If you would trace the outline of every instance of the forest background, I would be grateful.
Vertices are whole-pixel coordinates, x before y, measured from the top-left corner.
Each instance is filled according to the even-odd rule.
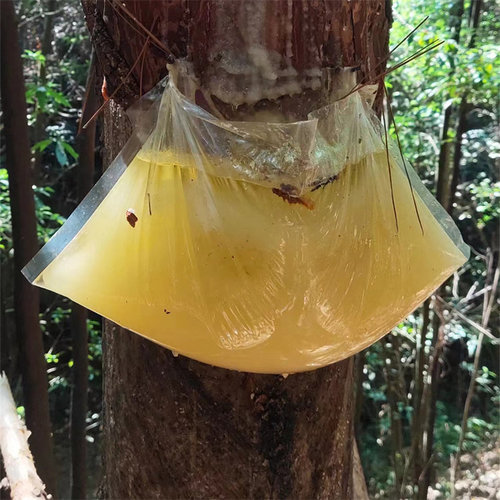
[[[499,383],[498,317],[499,235],[500,202],[498,120],[499,13],[493,0],[405,0],[394,1],[393,20],[390,46],[394,46],[428,15],[427,21],[393,53],[388,65],[395,65],[437,38],[445,42],[437,49],[414,60],[388,76],[386,81],[403,151],[426,184],[454,218],[472,252],[469,262],[433,297],[383,339],[356,357],[356,434],[370,495],[374,498],[405,498],[411,495],[412,469],[418,447],[425,442],[424,466],[430,473],[430,491],[436,497],[447,498],[455,485],[458,497],[473,485],[485,497],[489,489],[476,478],[480,465],[469,458],[485,450],[498,450],[500,388]],[[80,198],[78,131],[83,104],[91,94],[102,100],[99,90],[103,80],[88,78],[91,67],[91,47],[79,0],[16,0],[28,106],[38,243],[44,244],[71,213]],[[49,387],[49,399],[58,474],[59,496],[68,498],[70,487],[71,449],[70,430],[74,356],[70,300],[43,290],[41,297],[40,317]],[[13,306],[13,248],[9,191],[2,126],[0,181],[1,337],[1,363],[11,383],[21,417],[24,413],[21,372]],[[89,494],[94,495],[100,476],[100,432],[102,408],[101,347],[101,318],[91,313],[86,321],[88,338],[88,410],[84,418],[88,453],[86,474]],[[103,173],[101,123],[97,120],[94,181]],[[455,467],[457,454],[461,452],[460,466]],[[469,474],[472,483],[464,483]]]

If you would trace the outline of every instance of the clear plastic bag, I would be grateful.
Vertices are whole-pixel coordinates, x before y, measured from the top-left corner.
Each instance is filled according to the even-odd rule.
[[[468,250],[453,222],[395,150],[390,147],[388,164],[383,129],[371,109],[373,88],[365,88],[312,113],[306,121],[291,123],[235,122],[221,120],[187,100],[170,80],[161,96],[157,91],[144,98],[134,111],[136,131],[131,140],[68,221],[24,269],[25,276],[36,285],[58,292],[135,332],[184,355],[222,367],[253,372],[286,373],[309,370],[346,358],[375,342],[408,315],[468,258]]]

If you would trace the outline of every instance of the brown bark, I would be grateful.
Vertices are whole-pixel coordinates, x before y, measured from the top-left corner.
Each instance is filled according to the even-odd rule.
[[[425,348],[425,343],[430,324],[430,298],[424,302],[422,309],[422,324],[417,351],[417,361],[415,365],[415,383],[413,407],[413,413],[411,425],[411,447],[409,465],[412,469],[413,481],[414,486],[418,484],[418,480],[423,468],[423,457],[422,453],[425,416],[422,406],[422,402],[424,390],[424,374],[426,361]]]
[[[247,19],[260,14],[266,28],[260,40],[266,48],[276,51],[301,74],[315,67],[357,67],[361,77],[373,77],[386,67],[381,62],[387,55],[389,25],[391,21],[390,1],[382,0],[351,1],[347,0],[275,0],[266,2],[233,0],[129,0],[121,3],[147,29],[151,31],[175,58],[188,57],[192,62],[202,88],[209,88],[222,71],[221,54],[231,51],[236,54],[246,51],[246,42],[253,36],[249,32]],[[82,0],[88,26],[110,93],[121,84],[143,49],[147,36],[130,18],[111,1],[93,0]],[[138,64],[118,93],[115,100],[126,106],[138,98],[141,80],[144,92],[153,87],[166,72],[168,57],[151,40],[146,50],[145,65]],[[314,108],[315,92],[306,89],[303,95],[283,96],[282,101],[291,99],[295,106],[303,100],[308,100]],[[227,80],[237,80],[241,76],[225,73]],[[218,23],[221,17],[228,21]],[[224,111],[235,113],[233,109]],[[286,48],[287,40],[291,45]],[[291,21],[292,31],[288,26]]]
[[[433,353],[429,365],[430,382],[426,389],[426,397],[424,403],[425,407],[424,411],[427,417],[425,424],[426,441],[423,452],[423,467],[418,479],[418,492],[417,496],[418,500],[425,500],[427,497],[427,492],[433,476],[434,446],[434,439],[435,423],[437,412],[437,403],[441,370],[441,360],[444,344],[444,335],[445,321],[443,317],[443,309],[441,304],[438,300],[434,300],[434,314],[432,323],[433,333]],[[437,293],[441,296],[444,288],[440,288]]]
[[[87,310],[78,304],[72,302],[71,311],[71,324],[73,359],[73,381],[71,405],[71,423],[70,432],[72,457],[71,480],[71,499],[79,499],[86,498],[86,425],[87,407],[88,375],[87,314]]]
[[[351,409],[352,365],[350,360],[315,372],[291,376],[284,380],[279,376],[253,375],[215,368],[182,357],[174,358],[170,352],[136,336],[125,337],[125,333],[115,327],[108,329],[106,338],[105,435],[106,498],[349,498],[351,485],[351,460],[352,444]]]
[[[362,411],[364,399],[363,383],[365,378],[363,372],[366,360],[366,349],[354,356],[354,373],[355,395],[354,420],[354,427],[356,436],[358,436],[360,429],[360,422]]]
[[[12,218],[12,227],[14,250],[14,298],[16,329],[21,353],[21,363],[26,423],[32,434],[29,440],[37,469],[49,492],[55,493],[55,471],[53,461],[51,431],[48,400],[48,386],[43,342],[39,322],[39,293],[21,274],[22,267],[31,259],[38,249],[34,201],[30,165],[30,148],[26,115],[26,104],[22,62],[20,54],[14,6],[12,0],[2,0],[0,4],[1,24],[1,75],[2,106],[4,115],[6,150],[6,161],[9,178],[9,188]]]
[[[459,107],[457,120],[455,140],[455,145],[452,168],[451,185],[451,196],[446,210],[451,213],[453,206],[455,196],[460,177],[460,166],[462,155],[463,136],[466,128],[467,114],[470,108],[468,102],[468,92],[466,91],[462,97]],[[479,25],[482,8],[482,0],[472,0],[470,7],[469,18],[468,23],[471,34],[467,48],[471,49],[475,47],[476,43],[477,32]]]
[[[87,476],[86,467],[86,425],[88,381],[88,353],[87,310],[78,304],[72,302],[71,311],[71,323],[73,344],[73,380],[71,414],[71,434],[72,464],[71,497],[75,499],[86,498],[86,480]],[[77,197],[80,202],[91,188],[93,184],[94,171],[96,122],[94,121],[77,136],[76,146],[79,155],[77,173]],[[91,61],[86,87],[86,98],[81,120],[84,124],[94,113],[98,107],[99,100],[95,88],[96,63],[94,54]]]
[[[451,178],[450,183],[450,195],[447,201],[446,210],[451,214],[453,210],[453,206],[460,177],[460,165],[462,157],[462,152],[463,136],[465,132],[466,124],[466,117],[468,109],[467,94],[462,97],[458,110],[458,114],[456,128],[455,144],[453,157]]]
[[[45,4],[46,9],[44,15],[43,31],[40,46],[40,51],[46,58],[50,55],[52,51],[54,12],[57,6],[56,0],[48,0]],[[33,145],[44,139],[45,129],[47,122],[46,115],[41,112],[36,105],[35,110],[36,118],[33,130]],[[33,174],[35,182],[38,182],[40,175],[42,152],[38,150],[33,154]],[[44,62],[40,64],[39,70],[38,81],[39,85],[45,85],[47,81],[47,58]]]
[[[353,477],[352,498],[356,500],[369,500],[369,496],[364,473],[361,462],[359,454],[358,447],[354,440],[353,451]]]
[[[109,498],[350,498],[352,478],[353,361],[349,359],[330,367],[287,377],[241,373],[212,367],[182,357],[174,358],[170,352],[108,322],[104,337],[104,390],[105,476],[102,495]],[[211,91],[214,79],[223,71],[220,64],[221,43],[245,53],[245,40],[240,36],[253,11],[265,10],[261,42],[278,53],[301,74],[312,67],[360,66],[360,75],[373,77],[383,66],[375,67],[387,53],[389,15],[383,0],[293,2],[221,1],[130,1],[125,2],[125,7],[177,57],[188,56],[191,60],[201,88],[216,104],[219,112],[232,119],[262,107],[278,105],[299,115],[318,105],[318,95],[306,87],[300,94],[246,104],[235,110]],[[110,4],[84,0],[84,8],[99,60],[111,92],[118,87],[143,48],[146,38],[131,27]],[[146,91],[164,74],[166,57],[150,42],[145,60],[117,92],[117,103],[128,105],[137,98],[141,84]],[[111,103],[105,115],[105,139],[108,161],[116,154],[128,135],[123,113],[117,105]],[[222,31],[216,22],[222,16],[229,17],[233,25]],[[227,74],[224,81],[239,85],[238,77]],[[290,32],[291,47],[284,42]],[[292,24],[286,25],[289,14]]]
[[[452,204],[455,193],[453,189],[452,177],[456,174],[453,169],[454,165],[450,167],[451,147],[452,143],[450,135],[450,130],[453,125],[452,120],[454,112],[454,107],[450,104],[445,108],[444,113],[438,168],[436,172],[436,198],[447,210]],[[451,14],[449,22],[449,28],[452,39],[456,42],[457,46],[460,42],[460,35],[463,15],[464,13],[464,0],[456,0],[451,10]],[[454,56],[450,56],[451,72],[450,77],[455,73],[455,67]]]
[[[403,440],[403,432],[400,412],[399,411],[398,402],[404,402],[404,393],[401,368],[399,364],[400,340],[397,335],[386,337],[385,344],[385,360],[384,371],[387,387],[387,399],[389,406],[390,428],[392,455],[392,460],[394,471],[394,497],[398,498],[402,489],[404,469]]]
[[[443,126],[441,136],[441,143],[439,155],[438,166],[436,173],[436,198],[445,207],[449,205],[450,193],[450,160],[451,140],[450,135],[451,119],[453,111],[453,107],[449,105],[444,111]]]

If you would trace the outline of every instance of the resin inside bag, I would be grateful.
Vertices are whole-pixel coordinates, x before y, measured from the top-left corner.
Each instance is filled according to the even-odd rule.
[[[252,372],[287,373],[313,369],[346,358],[373,343],[406,317],[467,259],[467,249],[452,221],[411,171],[411,183],[398,155],[391,151],[389,164],[380,128],[363,93],[357,92],[312,114],[309,120],[292,124],[224,122],[189,102],[169,82],[157,111],[154,128],[128,164],[114,165],[72,219],[24,271],[35,284],[56,291],[127,328],[184,355],[219,366]]]

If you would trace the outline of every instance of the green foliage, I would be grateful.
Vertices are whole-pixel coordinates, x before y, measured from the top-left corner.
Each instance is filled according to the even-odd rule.
[[[65,218],[54,212],[52,208],[47,204],[50,202],[51,197],[54,193],[54,189],[50,187],[40,187],[34,186],[35,209],[37,220],[37,234],[41,245],[47,242],[55,232],[64,222]]]
[[[66,299],[61,299],[59,305],[56,301],[53,307],[46,310],[40,316],[40,323],[45,334],[50,341],[50,347],[45,356],[48,368],[47,372],[49,377],[49,390],[52,396],[53,411],[57,412],[56,408],[63,408],[67,412],[71,395],[72,375],[72,370],[74,363],[72,352],[71,323],[71,302]],[[101,387],[102,383],[101,374],[102,357],[101,334],[101,324],[94,314],[87,321],[88,343],[88,376],[90,387],[90,408],[100,408]],[[98,417],[93,416],[93,422]]]
[[[17,413],[19,417],[23,420],[25,420],[25,407],[23,406],[18,406],[17,409]]]
[[[40,244],[46,243],[57,229],[62,225],[65,219],[60,215],[54,212],[48,204],[47,204],[54,193],[54,189],[49,187],[36,187],[35,185],[34,190],[35,206],[37,222],[37,231]],[[12,237],[11,220],[8,173],[6,169],[0,167],[0,253],[2,261],[7,259],[12,249]]]
[[[1,261],[6,259],[12,247],[11,218],[10,205],[9,188],[7,170],[3,168],[0,168],[0,253]]]
[[[464,103],[466,112],[459,180],[454,205],[454,215],[467,242],[473,249],[472,257],[446,289],[446,300],[453,309],[446,310],[445,340],[462,342],[467,351],[453,373],[444,355],[441,388],[436,406],[435,447],[437,473],[442,476],[449,465],[449,457],[457,451],[464,400],[478,343],[478,330],[462,317],[481,324],[483,305],[481,292],[487,275],[487,252],[492,252],[498,262],[500,207],[500,184],[495,163],[500,157],[500,143],[495,135],[498,122],[498,99],[500,52],[495,35],[500,29],[500,17],[496,15],[493,0],[484,0],[479,29],[474,34],[466,21],[471,1],[464,1],[464,13],[459,23],[458,0],[394,0],[395,21],[391,33],[392,47],[426,16],[430,19],[394,53],[389,65],[396,64],[434,40],[444,40],[442,46],[389,75],[387,83],[404,153],[430,190],[434,191],[441,141],[444,111],[450,108],[452,124],[456,125],[459,107]],[[77,120],[82,101],[90,51],[78,0],[68,0],[57,16],[52,54],[44,55],[37,47],[43,25],[41,16],[34,16],[43,6],[43,2],[24,0],[17,5],[26,28],[21,37],[25,44],[23,56],[29,122],[33,139],[36,125],[43,124],[41,137],[32,141],[32,152],[41,158],[42,169],[34,187],[37,230],[40,245],[48,241],[74,207],[75,189],[72,170],[78,158],[74,145]],[[364,400],[360,421],[360,449],[367,479],[374,498],[394,498],[396,480],[392,458],[392,425],[387,372],[397,380],[396,420],[402,424],[403,449],[396,451],[407,458],[411,444],[411,423],[414,415],[415,371],[423,313],[418,310],[394,329],[393,336],[370,347],[365,354],[362,387]],[[73,361],[69,300],[42,291],[41,326],[44,334],[53,420],[56,432],[68,428]],[[474,452],[498,436],[500,393],[498,377],[498,346],[486,339],[464,446],[465,451]],[[101,410],[102,354],[100,318],[92,313],[88,319],[89,403],[88,426],[98,430]],[[0,256],[3,270],[11,268],[12,238],[7,169],[0,167]],[[433,329],[430,325],[423,348],[426,363],[423,368],[426,381],[429,374],[428,360],[433,351]],[[457,133],[454,125],[444,140],[453,154]],[[391,351],[396,345],[398,365],[387,368]],[[2,297],[4,303],[12,303],[11,297]],[[20,406],[17,413],[24,416],[24,408]]]
[[[69,101],[61,91],[57,90],[57,85],[51,81],[39,86],[36,82],[27,82],[26,89],[26,98],[27,104],[33,106],[32,112],[28,114],[28,124],[33,127],[41,115],[44,115],[49,121],[68,111],[71,111],[71,105]],[[70,159],[75,162],[78,158],[78,154],[68,141],[71,136],[71,132],[67,129],[65,124],[60,122],[58,124],[46,126],[45,130],[47,137],[35,143],[32,148],[34,152],[42,153],[45,151],[54,153],[59,167],[66,167],[70,165]]]
[[[428,21],[394,53],[389,65],[395,65],[432,41],[439,39],[445,42],[438,49],[416,59],[388,77],[388,87],[404,154],[415,168],[429,189],[434,192],[440,151],[443,143],[449,144],[451,162],[456,145],[458,116],[462,105],[465,117],[458,185],[455,195],[454,213],[465,240],[473,249],[472,257],[455,278],[454,284],[446,289],[446,300],[454,309],[446,310],[445,341],[465,348],[465,359],[454,369],[444,350],[441,387],[437,402],[434,435],[435,464],[440,475],[450,466],[449,455],[456,453],[460,434],[463,407],[478,340],[478,331],[464,317],[481,325],[483,310],[483,296],[480,292],[485,286],[489,254],[497,263],[500,219],[500,185],[495,164],[499,157],[500,147],[496,136],[499,77],[496,69],[499,64],[500,50],[495,36],[500,26],[492,0],[484,0],[478,29],[473,32],[468,23],[471,0],[463,2],[464,10],[460,15],[460,0],[412,1],[400,0],[393,3],[395,21],[391,31],[391,45],[396,45],[416,25],[428,15]],[[391,461],[391,428],[387,381],[381,374],[386,364],[386,353],[381,344],[375,344],[366,353],[363,386],[365,400],[362,414],[361,453],[371,490],[376,498],[393,498],[395,482],[394,467]],[[486,343],[492,353],[488,359],[483,355],[464,446],[465,451],[475,451],[498,434],[497,398],[500,391],[498,377],[498,346]],[[411,436],[412,401],[415,396],[415,367],[422,321],[418,311],[393,331],[399,336],[399,387],[397,409],[404,437]],[[433,352],[433,326],[428,329],[424,350],[424,380],[428,380],[428,361]],[[444,113],[449,109],[451,127],[446,137],[442,139]],[[401,452],[408,457],[411,443],[406,439]]]
[[[434,450],[437,455],[436,463],[440,463],[443,469],[449,466],[450,457],[457,452],[460,433],[461,413],[452,405],[448,405],[439,400],[436,406],[437,414],[435,426],[435,445]]]
[[[38,85],[34,82],[28,82],[26,85],[26,103],[37,106],[36,112],[49,115],[60,113],[65,108],[71,108],[71,104],[62,92],[58,91],[55,83],[49,82],[43,85]],[[29,121],[29,125],[33,125],[33,121]]]
[[[22,59],[23,58],[29,61],[35,62],[44,66],[46,62],[46,58],[44,54],[39,50],[33,51],[26,49],[22,55]]]
[[[57,12],[54,18],[53,42],[50,53],[42,54],[39,40],[43,39],[45,1],[19,0],[16,6],[20,21],[20,40],[22,44],[28,121],[33,157],[39,159],[39,166],[34,169],[34,183],[33,190],[37,223],[37,233],[40,246],[47,242],[62,224],[75,205],[77,188],[73,169],[79,157],[74,145],[78,119],[82,103],[89,62],[90,47],[79,0],[71,0],[57,5]],[[63,435],[65,439],[69,415],[73,361],[70,317],[71,301],[42,290],[40,294],[41,302],[40,324],[42,329],[49,382],[52,419],[56,437]],[[7,284],[6,290],[2,287],[1,307],[2,328],[12,329],[13,322],[13,264],[13,249],[8,174],[3,156],[0,171],[0,261],[2,265],[2,282]],[[101,407],[101,361],[100,318],[93,314],[87,322],[89,337],[89,424],[98,432]],[[15,340],[15,332],[10,332],[6,338]],[[24,408],[19,406],[18,413],[24,412]]]
[[[480,230],[484,229],[487,225],[496,224],[500,216],[500,182],[493,182],[490,178],[486,178],[482,175],[478,177],[478,183],[471,183],[464,188],[470,197],[471,203],[459,216],[459,220],[470,219],[476,226]]]
[[[394,499],[395,476],[391,457],[392,453],[390,408],[387,397],[388,385],[381,373],[388,362],[387,355],[392,343],[384,345],[382,340],[365,351],[364,378],[362,383],[364,400],[362,416],[362,431],[358,438],[360,442],[360,450],[366,478],[373,498]],[[463,406],[456,403],[456,379],[444,379],[442,383],[444,393],[451,391],[455,399],[448,401],[445,394],[437,402],[434,440],[435,466],[439,475],[445,476],[450,463],[450,457],[456,453],[459,440]],[[484,448],[487,443],[495,442],[500,430],[498,424],[498,399],[500,392],[497,375],[484,365],[477,380],[477,393],[484,391],[488,405],[488,411],[484,416],[474,415],[470,418],[463,448],[465,452],[475,452]],[[410,402],[414,383],[413,379],[415,347],[421,326],[421,318],[417,315],[412,315],[395,329],[392,335],[399,335],[401,343],[398,355],[401,362],[401,377],[405,382],[405,389]],[[397,403],[398,418],[403,425],[403,447],[401,451],[405,457],[409,456],[412,436],[411,422],[413,409],[404,398]],[[454,338],[467,337],[471,335],[470,331],[465,332],[458,329]],[[462,363],[462,370],[470,375],[472,363]],[[428,348],[432,335],[432,330],[428,336]],[[444,480],[444,488],[450,488]]]

